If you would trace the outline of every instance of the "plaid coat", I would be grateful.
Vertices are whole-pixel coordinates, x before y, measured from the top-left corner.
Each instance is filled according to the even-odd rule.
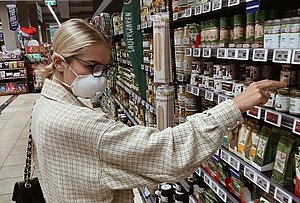
[[[84,105],[61,85],[46,79],[42,92],[33,109],[32,126],[32,132],[34,144],[34,152],[33,156],[34,162],[39,171],[38,175],[45,198],[48,203],[85,202],[122,203],[133,202],[133,194],[132,189],[146,185],[153,186],[161,182],[174,182],[186,177],[193,173],[202,161],[212,156],[219,147],[223,135],[231,129],[236,127],[243,119],[241,112],[232,100],[228,100],[217,106],[203,113],[189,116],[186,123],[160,131],[154,128],[139,126],[129,127],[113,120],[103,113],[98,113]]]

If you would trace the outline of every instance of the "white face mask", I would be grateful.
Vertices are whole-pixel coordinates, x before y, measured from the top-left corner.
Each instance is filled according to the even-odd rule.
[[[107,79],[106,75],[101,76],[99,77],[95,77],[91,74],[83,75],[78,75],[74,70],[65,60],[62,56],[56,53],[58,55],[68,64],[68,66],[73,72],[76,76],[74,80],[71,85],[69,85],[62,81],[60,82],[71,89],[73,94],[76,96],[84,98],[91,98],[95,96],[96,94],[101,92],[105,90],[107,85]]]

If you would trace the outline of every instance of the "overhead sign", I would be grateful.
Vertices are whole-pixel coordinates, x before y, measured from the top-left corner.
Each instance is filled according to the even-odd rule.
[[[48,5],[52,6],[56,6],[56,0],[45,0],[45,5],[47,5],[48,7]]]
[[[38,20],[43,23],[42,10],[41,6],[36,2],[37,12]]]
[[[6,5],[8,13],[8,16],[10,28],[11,31],[16,31],[18,29],[19,25],[17,11],[16,5],[14,4],[10,4]]]

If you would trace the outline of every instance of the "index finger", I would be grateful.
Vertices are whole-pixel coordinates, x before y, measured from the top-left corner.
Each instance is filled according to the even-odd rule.
[[[259,88],[264,90],[268,89],[277,88],[282,88],[287,86],[287,84],[282,82],[271,80],[264,80],[257,82],[257,84]]]

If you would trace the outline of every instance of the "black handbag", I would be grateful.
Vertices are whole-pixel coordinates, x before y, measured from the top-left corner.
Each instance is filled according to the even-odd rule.
[[[17,203],[45,203],[45,201],[40,185],[39,181],[37,177],[33,178],[31,178],[31,167],[32,143],[33,145],[32,140],[31,125],[30,123],[29,136],[27,149],[26,166],[25,164],[24,175],[24,180],[22,181],[16,182],[14,186],[12,200],[16,202]]]

